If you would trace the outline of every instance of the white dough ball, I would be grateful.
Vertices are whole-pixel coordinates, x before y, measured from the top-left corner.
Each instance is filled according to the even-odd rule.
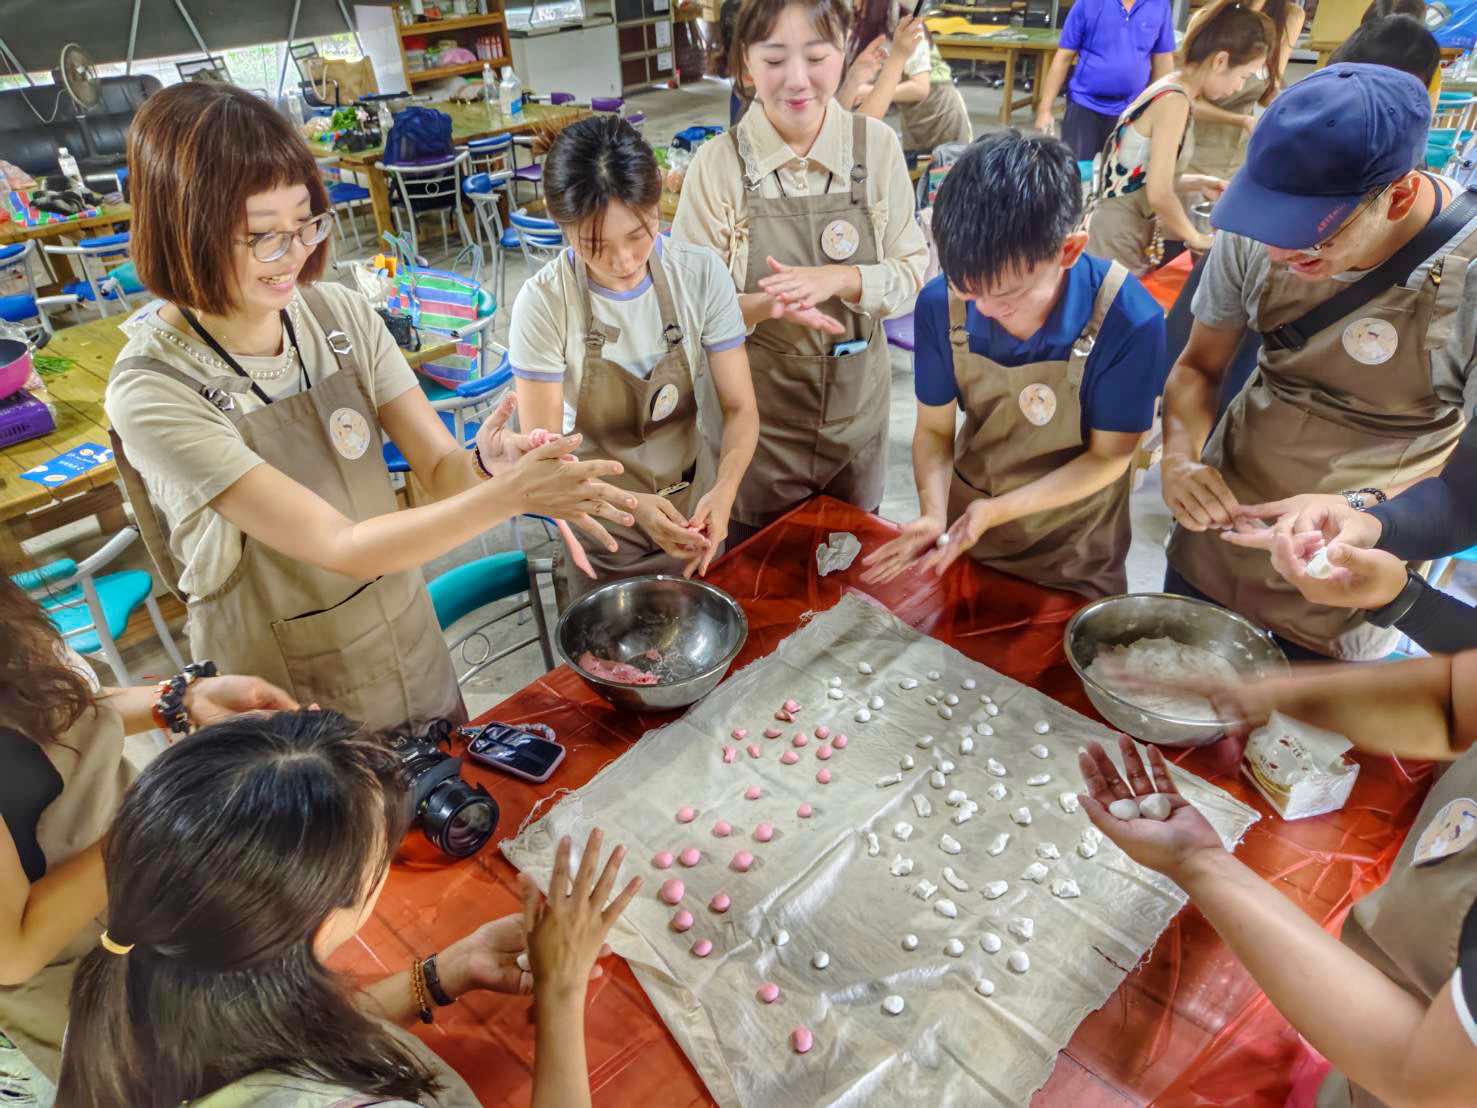
[[[1161,821],[1169,819],[1172,808],[1170,797],[1156,793],[1139,799],[1139,811],[1141,816],[1152,820]]]
[[[1140,813],[1139,802],[1134,798],[1115,799],[1108,807],[1110,814],[1121,820],[1129,820],[1137,818]]]

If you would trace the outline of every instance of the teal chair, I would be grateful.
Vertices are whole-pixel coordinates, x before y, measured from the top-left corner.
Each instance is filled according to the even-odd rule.
[[[552,573],[552,562],[547,559],[529,559],[522,550],[513,550],[494,554],[468,562],[443,573],[427,585],[440,626],[444,631],[465,617],[499,601],[523,594],[523,602],[482,623],[447,645],[453,656],[469,667],[457,677],[459,685],[494,663],[535,642],[540,646],[546,669],[554,668],[554,659],[538,581],[539,573]],[[494,649],[491,631],[494,625],[526,610],[530,611],[537,631],[534,636]],[[484,645],[484,655],[474,662],[469,658],[467,647],[475,639]]]
[[[176,670],[182,670],[185,665],[153,596],[154,580],[145,570],[127,570],[99,576],[98,572],[140,537],[134,528],[126,528],[81,563],[66,558],[12,576],[11,580],[35,599],[65,643],[82,656],[102,657],[112,671],[118,688],[135,684],[123,661],[117,643],[132,616],[141,604],[145,607],[156,632]]]

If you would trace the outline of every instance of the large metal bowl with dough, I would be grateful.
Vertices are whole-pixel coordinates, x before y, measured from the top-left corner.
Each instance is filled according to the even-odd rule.
[[[618,707],[639,711],[668,710],[687,707],[715,688],[746,641],[749,626],[741,608],[730,595],[705,582],[664,575],[648,575],[616,581],[593,590],[568,607],[558,621],[555,638],[561,656],[592,689]],[[607,679],[582,669],[578,660],[587,652],[602,660],[629,664],[658,677],[656,684],[637,684]]]
[[[1287,671],[1286,656],[1270,635],[1239,615],[1212,603],[1170,594],[1142,593],[1103,598],[1080,609],[1069,622],[1064,633],[1065,655],[1093,704],[1109,723],[1137,739],[1158,745],[1182,747],[1206,745],[1220,738],[1232,721],[1177,718],[1139,706],[1096,681],[1087,671],[1101,649],[1131,644],[1139,639],[1163,637],[1209,651],[1227,660],[1243,678],[1254,679]]]

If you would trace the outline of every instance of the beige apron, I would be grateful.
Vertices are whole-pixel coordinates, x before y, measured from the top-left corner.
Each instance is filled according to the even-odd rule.
[[[192,1108],[368,1108],[373,1105],[407,1103],[359,1094],[348,1088],[308,1078],[272,1072],[250,1075],[193,1102]],[[459,1074],[417,1037],[400,1027],[385,1022],[384,1028],[443,1084],[440,1091],[417,1102],[425,1108],[482,1108],[482,1104]]]
[[[42,814],[36,829],[49,872],[96,843],[109,828],[135,772],[123,753],[125,729],[118,712],[102,700],[57,740],[42,746],[63,781],[63,790]],[[44,1075],[55,1083],[59,1073],[62,1037],[66,1026],[71,983],[79,960],[96,946],[103,927],[96,921],[85,928],[46,967],[19,986],[0,987],[0,1028]]]
[[[1195,143],[1194,154],[1186,171],[1229,180],[1244,162],[1249,135],[1243,126],[1200,120],[1195,123]],[[1269,77],[1264,73],[1249,78],[1240,91],[1222,99],[1209,102],[1215,106],[1235,114],[1250,115],[1266,89]]]
[[[929,93],[921,102],[899,104],[903,150],[910,152],[932,152],[937,146],[947,143],[970,143],[973,137],[972,127],[967,108],[960,92],[952,80],[936,80],[931,83]]]
[[[604,356],[604,347],[619,340],[618,328],[596,320],[584,262],[575,258],[576,281],[584,296],[585,343],[574,430],[584,436],[578,456],[621,461],[625,471],[610,482],[634,493],[660,493],[686,517],[702,494],[695,486],[699,439],[693,376],[666,271],[655,257],[648,266],[661,317],[666,350],[645,381]],[[608,580],[652,573],[681,573],[685,562],[669,555],[642,530],[604,521],[620,548],[613,554],[592,543],[585,550],[598,576],[592,581],[565,558],[559,581],[561,607]]]
[[[1127,194],[1102,196],[1103,187],[1100,183],[1088,216],[1089,240],[1085,251],[1094,256],[1118,261],[1137,277],[1162,264],[1164,237],[1157,217],[1149,201],[1147,185]],[[1175,174],[1177,178],[1185,173],[1195,153],[1197,127],[1192,117],[1187,122],[1177,157]],[[1105,146],[1098,172],[1104,182],[1116,162],[1117,128]],[[1119,126],[1129,126],[1162,94],[1169,91],[1185,92],[1178,85],[1171,85],[1125,114]]]
[[[1240,504],[1264,503],[1303,493],[1336,494],[1365,487],[1385,488],[1404,484],[1440,466],[1464,427],[1461,409],[1434,395],[1429,352],[1445,345],[1460,308],[1468,260],[1477,254],[1477,233],[1435,264],[1419,288],[1393,287],[1360,308],[1353,319],[1337,323],[1312,336],[1301,350],[1261,350],[1257,372],[1232,403],[1206,443],[1202,461],[1218,469]],[[1273,570],[1265,552],[1230,545],[1212,531],[1196,533],[1176,526],[1168,548],[1169,563],[1201,592],[1291,641],[1336,659],[1377,660],[1392,651],[1401,633],[1368,625],[1363,612],[1311,604]],[[1305,282],[1274,264],[1261,295],[1257,320],[1263,333],[1297,319],[1344,287],[1336,281]],[[1371,334],[1394,337],[1394,351],[1385,361],[1368,364],[1356,360],[1346,347]]]
[[[983,496],[1000,496],[1050,473],[1081,455],[1085,447],[1080,389],[1087,358],[1105,316],[1128,274],[1123,266],[1113,262],[1100,286],[1091,316],[1067,359],[1006,367],[970,350],[966,328],[967,302],[950,293],[949,300],[954,371],[963,399],[964,421],[957,435],[948,509],[950,524],[961,516],[969,503]],[[988,530],[969,554],[989,566],[1042,585],[1070,590],[1094,599],[1127,592],[1125,561],[1130,542],[1129,473],[1077,503],[1023,517]]]
[[[1461,927],[1477,896],[1477,844],[1427,865],[1415,866],[1411,863],[1423,833],[1450,802],[1464,798],[1477,801],[1477,750],[1470,750],[1449,766],[1431,789],[1395,861],[1387,882],[1355,904],[1343,925],[1341,941],[1422,1002],[1428,1004],[1449,981],[1457,967]],[[1363,1089],[1354,1087],[1336,1070],[1325,1080],[1318,1099],[1319,1108],[1354,1105],[1358,1108],[1375,1108],[1385,1103]]]
[[[890,360],[880,318],[858,314],[834,298],[817,307],[846,326],[845,336],[833,336],[781,319],[761,320],[746,343],[760,420],[758,445],[733,506],[732,519],[750,528],[761,528],[813,494],[827,494],[872,512],[879,506],[884,489],[890,388]],[[866,118],[856,114],[853,118],[854,159],[848,192],[772,198],[759,195],[760,179],[746,163],[744,172],[750,221],[748,267],[743,292],[759,292],[759,279],[770,274],[766,257],[798,267],[838,264],[822,250],[822,235],[834,224],[848,225],[858,241],[855,252],[838,263],[861,266],[880,260],[866,198]],[[710,459],[716,459],[721,440],[719,420],[704,420],[704,445]],[[858,338],[867,340],[867,349],[839,357],[829,353],[837,343]],[[729,131],[742,160],[743,150]]]
[[[209,596],[188,598],[188,630],[193,657],[214,659],[222,672],[256,675],[289,691],[300,702],[335,709],[380,731],[446,718],[461,723],[467,718],[446,644],[419,569],[403,570],[366,582],[293,559],[245,535],[239,563],[224,585]],[[249,380],[232,374],[202,383],[163,362],[142,358],[125,359],[114,369],[142,368],[164,373],[223,410],[255,454],[356,522],[395,512],[397,506],[384,462],[377,412],[348,337],[337,326],[320,292],[310,286],[302,290],[304,303],[327,333],[338,364],[310,389],[244,414],[232,398],[250,388]],[[172,589],[182,570],[170,551],[162,516],[151,506],[145,485],[114,434],[116,460],[143,537],[156,566]]]

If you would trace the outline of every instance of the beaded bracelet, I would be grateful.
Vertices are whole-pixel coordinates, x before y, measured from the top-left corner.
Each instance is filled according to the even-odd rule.
[[[485,463],[480,451],[480,444],[474,443],[472,449],[475,464],[477,469],[485,479],[490,479],[494,476]]]
[[[424,980],[424,971],[422,962],[417,958],[412,964],[410,974],[412,989],[421,1021],[428,1024],[434,1022],[434,1015],[427,997]]]
[[[437,955],[433,954],[421,962],[422,976],[428,992],[438,1007],[450,1006],[456,1000],[446,992],[441,984],[437,964]]]
[[[218,672],[216,663],[208,661],[188,663],[179,674],[159,683],[156,687],[156,701],[150,713],[158,729],[180,736],[187,736],[194,728],[184,704],[184,695],[188,687],[200,679],[217,676]]]

